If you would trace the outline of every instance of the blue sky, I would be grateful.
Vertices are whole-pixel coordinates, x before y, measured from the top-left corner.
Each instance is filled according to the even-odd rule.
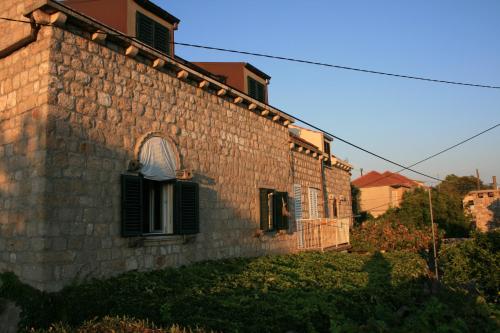
[[[176,35],[176,41],[305,59],[347,66],[419,76],[500,86],[500,0],[461,1],[457,0],[439,1],[327,1],[262,0],[244,1],[154,0],[161,6],[182,20]],[[270,88],[270,104],[319,126],[330,132],[407,166],[500,122],[500,90],[455,86],[392,78],[267,59],[178,46],[175,53],[191,61],[247,61],[272,76]],[[490,183],[492,174],[500,177],[500,127],[454,150],[415,167],[419,171],[443,178],[446,174],[471,175],[479,168],[483,181]],[[337,141],[333,145],[333,154],[354,163],[353,178],[359,176],[359,169],[385,171],[399,169]],[[423,176],[405,173],[415,179],[426,180]]]

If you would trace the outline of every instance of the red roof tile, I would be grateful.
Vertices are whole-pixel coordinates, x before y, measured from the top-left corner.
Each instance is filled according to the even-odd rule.
[[[352,184],[360,188],[367,187],[390,186],[400,186],[411,187],[418,186],[420,184],[400,174],[394,173],[387,171],[382,174],[376,171],[372,171],[352,181]]]

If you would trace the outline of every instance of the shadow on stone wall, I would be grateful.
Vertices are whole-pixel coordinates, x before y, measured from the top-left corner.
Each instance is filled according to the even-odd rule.
[[[492,213],[492,220],[488,221],[486,225],[489,232],[490,231],[499,228],[500,228],[500,199],[496,199],[487,207]]]

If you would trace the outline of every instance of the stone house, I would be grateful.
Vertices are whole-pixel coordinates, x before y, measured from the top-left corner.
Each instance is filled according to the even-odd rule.
[[[390,208],[399,207],[405,192],[413,188],[424,186],[423,183],[410,179],[402,175],[388,171],[381,173],[374,171],[372,171],[364,175],[363,175],[352,181],[352,184],[360,189],[360,209],[369,213],[373,216],[377,217],[385,213]]]
[[[130,270],[155,269],[209,259],[293,252],[303,249],[321,249],[349,242],[348,227],[352,212],[350,207],[350,165],[330,154],[331,139],[323,135],[321,145],[311,141],[308,130],[293,126],[294,117],[266,103],[268,78],[246,64],[240,65],[253,73],[256,83],[232,87],[228,78],[175,56],[172,43],[179,20],[147,0],[112,0],[122,3],[123,16],[115,15],[116,22],[105,22],[53,0],[1,0],[0,7],[1,16],[31,22],[1,21],[0,52],[0,271],[12,271],[24,281],[40,289],[55,290],[74,280],[92,276],[107,276]],[[135,26],[138,38],[127,37]],[[304,223],[317,229],[304,228]]]
[[[463,205],[466,212],[471,215],[475,226],[478,230],[484,232],[499,228],[500,226],[500,189],[497,189],[494,181],[494,189],[470,191],[463,199]]]

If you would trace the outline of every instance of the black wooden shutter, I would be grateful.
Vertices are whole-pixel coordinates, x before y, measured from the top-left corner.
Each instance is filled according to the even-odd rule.
[[[136,35],[137,39],[150,46],[154,47],[154,21],[145,15],[137,11],[136,16]]]
[[[266,231],[270,230],[269,229],[269,224],[268,220],[269,214],[268,195],[269,191],[270,190],[261,188],[260,190],[259,188],[260,211],[260,229]]]
[[[162,52],[169,54],[170,47],[169,42],[170,42],[169,29],[164,26],[155,22],[154,27],[154,48],[155,48]]]
[[[257,92],[256,81],[253,79],[249,77],[247,77],[248,95],[253,98],[257,99]]]
[[[142,180],[141,176],[130,175],[121,175],[122,187],[122,236],[125,237],[137,236],[142,234],[143,222]]]
[[[262,102],[265,102],[265,92],[264,85],[260,83],[256,82],[256,85],[257,95],[256,99]]]
[[[195,234],[199,232],[199,187],[197,183],[184,181],[179,181],[175,183],[174,190],[174,234]]]

